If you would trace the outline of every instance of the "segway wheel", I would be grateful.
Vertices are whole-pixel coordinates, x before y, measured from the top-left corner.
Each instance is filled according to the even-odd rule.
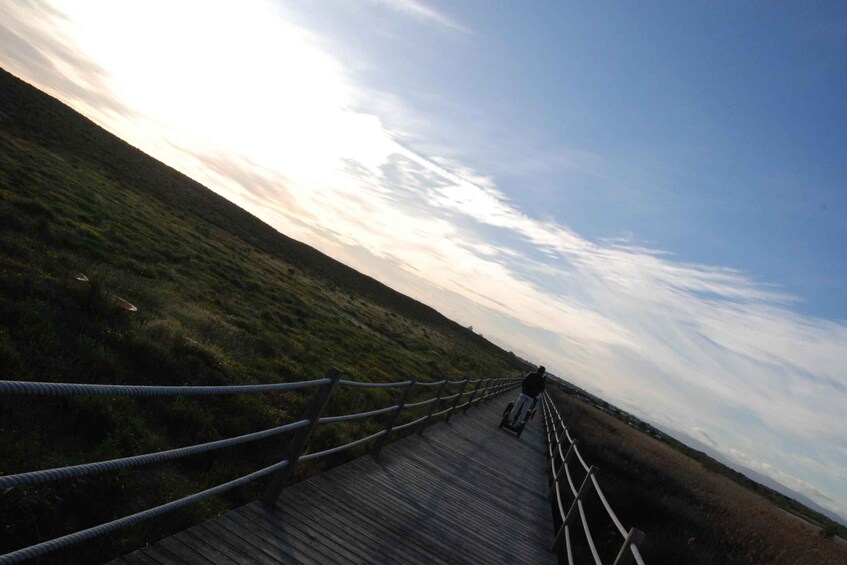
[[[518,430],[517,429],[516,436],[519,438],[521,435],[523,431],[524,427],[522,424]]]
[[[502,429],[507,423],[508,417],[512,410],[514,406],[514,402],[513,401],[508,404],[504,410],[500,423],[499,427]]]

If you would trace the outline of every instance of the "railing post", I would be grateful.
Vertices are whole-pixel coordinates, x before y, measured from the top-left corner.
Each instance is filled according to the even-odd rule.
[[[466,378],[462,384],[458,395],[455,400],[451,408],[450,412],[448,412],[446,417],[445,422],[449,422],[451,417],[457,406],[461,400],[462,396],[467,385],[469,381],[469,378]]]
[[[616,558],[613,565],[629,565],[633,558],[632,550],[630,549],[631,545],[639,545],[645,540],[645,533],[632,527],[628,533],[621,548],[619,553]]]
[[[499,391],[499,387],[502,379],[495,379],[493,384],[491,388],[491,391],[485,399],[485,402],[487,402],[498,395]]]
[[[575,439],[567,451],[561,464],[556,471],[548,493],[547,500],[552,500],[559,483],[561,476],[565,474],[564,470],[572,457],[576,446],[579,441]]]
[[[486,398],[489,393],[489,391],[493,377],[489,377],[486,381],[485,387],[482,392],[480,396],[479,403],[485,402]]]
[[[445,389],[448,383],[448,379],[446,377],[439,388],[437,396],[434,402],[431,404],[429,412],[425,420],[422,421],[419,428],[417,434],[422,435],[438,405]]]
[[[556,447],[547,454],[549,459],[551,457],[552,452],[556,450],[566,437],[566,430],[563,430],[556,442]],[[554,430],[553,437],[555,437],[555,423],[554,426]]]
[[[310,437],[341,375],[340,371],[333,367],[328,372],[326,376],[330,381],[318,390],[305,416],[310,421],[308,425],[296,431],[287,446],[283,460],[288,459],[289,463],[286,467],[274,474],[262,497],[262,502],[269,507],[274,506],[286,482],[293,472],[308,443]]]
[[[564,541],[565,528],[569,526],[578,512],[579,502],[583,500],[591,483],[591,477],[596,473],[597,468],[592,465],[585,477],[579,489],[576,497],[571,505],[567,514],[556,536],[550,551],[557,555]]]
[[[409,385],[402,391],[397,402],[398,409],[390,415],[385,428],[385,434],[378,439],[371,453],[375,459],[379,459],[381,450],[387,442],[388,438],[396,423],[418,379],[418,375],[412,375]]]
[[[504,388],[505,379],[503,378],[498,379],[498,380],[493,392],[492,399],[495,398],[499,397],[502,393]]]
[[[481,377],[477,382],[475,387],[467,404],[464,409],[464,411],[466,414],[468,410],[471,406],[482,384],[483,380]]]

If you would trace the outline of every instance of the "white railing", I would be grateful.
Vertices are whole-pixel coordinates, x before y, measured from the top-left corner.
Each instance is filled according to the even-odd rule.
[[[576,529],[578,519],[586,542],[596,565],[602,565],[588,522],[584,508],[584,503],[592,492],[596,494],[609,517],[623,540],[613,565],[628,565],[634,560],[639,565],[645,565],[637,546],[644,541],[645,534],[633,527],[628,532],[616,515],[604,494],[597,479],[597,468],[586,463],[578,448],[578,441],[571,437],[554,403],[545,394],[542,403],[543,408],[546,444],[552,479],[548,496],[548,500],[555,501],[561,523],[551,550],[559,556],[563,550],[568,564],[573,565],[572,538],[572,528]],[[570,464],[579,465],[586,474],[578,487],[574,482]],[[563,499],[563,489],[565,493],[564,498],[572,499],[566,511]]]

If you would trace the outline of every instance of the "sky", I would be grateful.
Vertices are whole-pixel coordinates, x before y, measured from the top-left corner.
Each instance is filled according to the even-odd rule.
[[[149,2],[21,0],[0,4],[0,66],[69,104],[110,131],[202,183],[285,233],[441,311],[508,349],[671,433],[695,439],[731,463],[763,474],[847,519],[847,251],[847,5],[841,2],[761,3],[710,2],[658,3],[375,0],[273,2],[269,0]]]

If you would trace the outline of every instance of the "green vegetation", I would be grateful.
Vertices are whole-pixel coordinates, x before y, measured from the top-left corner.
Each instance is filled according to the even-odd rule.
[[[416,373],[423,379],[511,374],[527,369],[520,360],[432,310],[278,232],[188,178],[141,153],[45,95],[0,70],[0,374],[7,380],[128,384],[213,385],[297,381],[321,377],[331,365],[340,368],[350,379],[372,381],[403,380]],[[0,474],[10,474],[150,452],[224,438],[280,425],[300,417],[311,394],[272,393],[223,397],[111,398],[0,396]],[[286,438],[278,437],[177,462],[0,492],[0,554],[81,529],[213,486],[278,461]],[[47,561],[88,562],[103,560],[257,496],[261,485],[256,485],[49,557]],[[330,413],[361,411],[391,404],[398,391],[339,389],[330,404]],[[312,441],[312,450],[343,443],[379,429],[380,421],[320,427]],[[355,452],[300,470],[309,474],[361,452]]]

